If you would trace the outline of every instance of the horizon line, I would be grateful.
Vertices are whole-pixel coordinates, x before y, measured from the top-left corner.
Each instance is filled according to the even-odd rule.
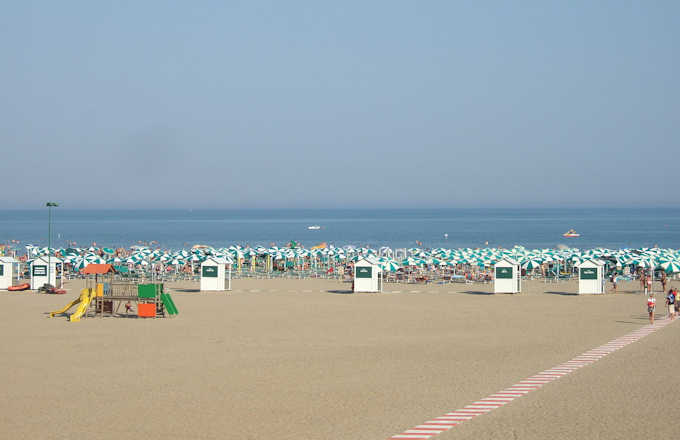
[[[491,210],[495,209],[514,210],[544,209],[548,210],[571,209],[680,209],[680,205],[579,205],[559,206],[555,205],[537,206],[532,205],[522,206],[460,206],[454,207],[438,206],[416,207],[313,207],[274,207],[270,208],[262,207],[139,207],[115,207],[111,208],[99,207],[69,207],[62,204],[56,209],[60,210],[83,211],[113,211],[117,210],[126,211],[186,211],[190,212],[195,211],[282,211],[286,210],[331,211],[353,210],[362,211],[379,211],[398,210],[409,211],[432,210]],[[5,211],[43,211],[46,207],[33,207],[29,208],[0,208],[0,212]]]

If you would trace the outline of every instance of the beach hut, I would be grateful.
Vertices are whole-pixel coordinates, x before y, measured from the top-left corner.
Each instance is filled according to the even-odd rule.
[[[42,285],[49,284],[56,287],[57,271],[57,264],[61,267],[62,261],[55,257],[42,256],[32,261],[30,273],[31,281],[30,286],[31,290],[36,290],[44,286]]]
[[[0,257],[0,290],[5,290],[9,287],[13,285],[14,269],[14,264],[17,262],[11,257],[6,257],[2,256],[4,257]]]
[[[382,292],[382,269],[379,263],[370,257],[366,257],[364,258],[359,258],[354,265],[354,284],[353,292]]]
[[[494,288],[494,293],[521,293],[521,267],[519,263],[509,258],[501,258],[495,265]]]
[[[579,294],[604,294],[604,264],[602,261],[594,259],[587,259],[577,265],[579,276]]]
[[[201,265],[200,290],[203,291],[220,291],[231,290],[231,262],[227,259],[216,257],[208,257]]]

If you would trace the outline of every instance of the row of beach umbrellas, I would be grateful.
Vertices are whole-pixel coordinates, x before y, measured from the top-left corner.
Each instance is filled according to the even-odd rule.
[[[208,258],[218,258],[232,264],[239,264],[259,259],[268,258],[275,262],[288,261],[328,265],[344,264],[363,258],[369,258],[380,264],[385,271],[395,271],[405,267],[454,267],[458,265],[476,266],[480,268],[491,267],[500,259],[509,259],[517,262],[528,271],[537,269],[546,263],[565,267],[574,266],[587,260],[600,260],[612,267],[631,266],[664,270],[668,273],[680,273],[680,250],[659,248],[615,249],[599,248],[582,250],[577,248],[541,249],[527,249],[521,246],[516,246],[510,249],[494,248],[462,248],[450,249],[444,248],[428,249],[414,248],[402,250],[398,259],[399,252],[387,247],[376,249],[350,246],[309,249],[298,247],[243,247],[235,245],[225,248],[216,248],[205,246],[198,248],[174,250],[153,249],[149,247],[135,246],[121,254],[112,248],[59,248],[35,247],[28,245],[27,250],[30,257],[49,255],[58,255],[78,271],[90,264],[107,264],[141,267],[157,264],[179,267],[187,265],[199,265]]]

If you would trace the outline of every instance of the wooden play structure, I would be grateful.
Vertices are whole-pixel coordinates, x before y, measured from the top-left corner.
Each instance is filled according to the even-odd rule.
[[[69,322],[76,322],[85,317],[123,316],[147,318],[168,317],[177,315],[178,311],[170,295],[164,292],[164,287],[162,283],[138,284],[133,282],[114,280],[115,269],[110,264],[90,264],[83,270],[83,274],[94,275],[94,278],[87,278],[86,285],[79,297],[60,310],[49,313],[51,317],[64,314],[73,307],[78,306],[73,314],[69,315]]]

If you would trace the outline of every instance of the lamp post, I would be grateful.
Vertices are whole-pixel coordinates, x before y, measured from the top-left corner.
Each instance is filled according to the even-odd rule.
[[[51,211],[53,207],[59,207],[58,203],[54,202],[47,202],[45,207],[48,207],[48,270],[47,272],[48,284],[51,279],[51,254],[50,250],[51,246]]]

